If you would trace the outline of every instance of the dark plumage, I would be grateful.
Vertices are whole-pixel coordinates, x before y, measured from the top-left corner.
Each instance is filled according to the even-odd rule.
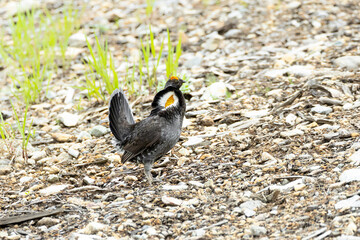
[[[150,171],[154,162],[160,158],[170,150],[176,144],[179,139],[183,120],[186,108],[185,100],[180,88],[184,81],[176,77],[171,77],[167,82],[164,89],[157,93],[152,103],[152,110],[149,116],[140,122],[135,123],[129,104],[122,90],[116,89],[111,96],[109,110],[109,114],[110,128],[115,138],[115,142],[117,149],[123,149],[124,153],[122,157],[122,162],[131,161],[144,164],[145,174],[151,185],[152,179]]]

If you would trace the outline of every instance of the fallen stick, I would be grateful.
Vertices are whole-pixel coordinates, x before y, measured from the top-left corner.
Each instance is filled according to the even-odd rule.
[[[19,223],[35,219],[41,218],[58,214],[64,212],[64,209],[60,208],[61,209],[58,209],[50,211],[45,211],[37,213],[33,213],[17,216],[8,217],[2,218],[0,220],[0,226],[8,225],[10,224]]]

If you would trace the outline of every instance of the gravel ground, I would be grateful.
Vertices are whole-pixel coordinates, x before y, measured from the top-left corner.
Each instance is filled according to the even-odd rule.
[[[36,137],[30,140],[28,165],[16,148],[16,155],[9,155],[3,140],[0,145],[0,239],[293,239],[360,239],[360,124],[359,120],[360,98],[360,78],[358,74],[360,65],[360,1],[276,1],[210,1],[156,1],[151,17],[146,17],[144,1],[96,1],[87,2],[75,1],[82,13],[80,32],[69,40],[70,69],[58,69],[49,86],[51,96],[30,107],[29,114],[36,130]],[[155,165],[152,173],[157,182],[149,186],[144,175],[142,166],[131,163],[122,164],[111,143],[112,135],[108,129],[107,102],[98,102],[84,98],[79,102],[83,92],[75,88],[83,81],[85,68],[82,60],[89,54],[80,35],[85,33],[91,41],[100,33],[107,39],[120,77],[124,75],[126,66],[125,59],[137,59],[140,39],[144,35],[150,22],[154,33],[161,39],[169,28],[174,40],[179,32],[184,47],[178,70],[189,78],[191,99],[187,103],[187,112],[180,141],[168,154]],[[129,97],[137,120],[144,118],[149,112],[155,89],[150,93]],[[0,68],[1,110],[5,114],[11,112],[8,68]],[[8,16],[13,9],[10,1],[0,2],[1,26],[8,27]],[[63,6],[55,1],[49,0],[40,2],[54,13],[61,11]],[[159,64],[160,77],[165,78],[165,64]],[[9,114],[9,122],[14,123],[14,117]],[[23,1],[31,5],[35,1]]]

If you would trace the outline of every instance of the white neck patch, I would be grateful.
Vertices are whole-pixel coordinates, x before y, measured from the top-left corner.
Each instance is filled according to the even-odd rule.
[[[177,106],[179,101],[178,97],[176,96],[175,92],[171,91],[166,93],[159,99],[159,105],[165,108],[167,108],[173,106]]]

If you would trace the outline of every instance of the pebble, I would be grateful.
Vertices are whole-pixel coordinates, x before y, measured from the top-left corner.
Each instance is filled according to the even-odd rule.
[[[174,190],[184,190],[188,188],[188,187],[185,183],[181,182],[177,185],[171,185],[165,184],[167,185],[162,185],[162,189],[165,190],[171,191]]]
[[[77,139],[78,141],[87,140],[92,138],[90,133],[89,133],[86,131],[81,131],[78,135]]]
[[[186,157],[180,157],[177,162],[178,167],[179,166],[182,166],[186,163],[187,159]]]
[[[68,43],[70,47],[83,47],[87,46],[86,37],[86,35],[85,34],[81,32],[77,32],[70,36],[68,40]]]
[[[54,174],[51,174],[47,179],[48,182],[53,183],[60,181],[59,180],[59,179],[58,175]]]
[[[245,214],[246,217],[250,217],[255,215],[256,214],[255,210],[260,207],[265,206],[263,205],[265,204],[258,200],[250,200],[245,202],[241,204],[240,205],[240,209],[241,213]]]
[[[90,132],[91,135],[96,137],[100,137],[108,133],[109,132],[108,128],[105,127],[101,125],[96,125],[98,126],[93,127]]]
[[[57,194],[59,193],[70,186],[69,184],[63,184],[61,185],[52,185],[46,188],[42,189],[39,191],[41,195],[46,196]]]
[[[79,151],[72,148],[69,148],[71,149],[67,149],[69,150],[67,151],[69,155],[70,155],[75,158],[79,158],[78,157],[80,153]]]
[[[204,186],[204,184],[198,181],[189,181],[188,184],[196,187],[203,188]]]
[[[197,137],[190,137],[187,141],[182,144],[183,147],[190,147],[199,146],[203,145],[205,141],[204,140],[203,138]]]
[[[35,161],[37,161],[41,159],[46,157],[47,155],[45,151],[35,151],[37,152],[33,152],[32,155],[31,159]]]
[[[204,93],[201,98],[202,99],[208,101],[214,100],[218,99],[223,98],[226,96],[227,90],[226,84],[223,82],[215,82],[205,89]]]
[[[187,149],[186,148],[182,148],[177,152],[183,156],[189,156],[191,152]]]
[[[201,65],[203,58],[200,56],[195,56],[193,57],[188,59],[184,62],[184,66],[187,68],[197,67]]]
[[[301,191],[306,188],[306,185],[302,183],[298,184],[297,183],[294,187],[294,190],[297,191]]]
[[[300,136],[304,135],[304,132],[302,130],[298,129],[294,129],[292,130],[281,132],[280,131],[280,135],[283,137],[287,137]]]
[[[256,118],[254,119],[253,119],[242,121],[236,122],[228,126],[231,129],[235,131],[248,128],[259,123],[260,121],[260,119]]]
[[[48,227],[55,225],[61,222],[59,221],[61,220],[49,217],[45,217],[41,219],[37,222],[38,227],[39,226],[40,226],[44,225]]]
[[[87,185],[93,185],[95,182],[95,180],[87,176],[86,175],[83,179],[83,182]]]
[[[131,175],[127,175],[127,177],[126,175],[124,179],[125,181],[126,182],[133,182],[138,181],[138,178],[135,176]]]
[[[335,60],[334,61],[335,65],[341,68],[346,68],[349,70],[355,70],[359,69],[360,65],[360,56],[343,56],[345,57],[340,57]]]
[[[7,165],[0,165],[0,175],[5,175],[9,174],[12,170],[12,167]]]
[[[214,120],[209,116],[204,116],[200,121],[203,126],[210,126],[214,125]]]
[[[251,225],[250,228],[251,232],[254,237],[259,237],[257,236],[265,235],[267,233],[267,229],[264,227],[263,227],[256,225]]]
[[[107,226],[101,223],[95,222],[90,222],[85,228],[80,231],[81,233],[88,234],[95,234],[99,232],[100,231],[104,231],[107,227]]]
[[[351,164],[358,166],[356,165],[360,165],[360,149],[358,150],[349,157],[349,160],[353,163]]]
[[[357,169],[350,169],[346,170],[340,175],[339,180],[342,182],[348,183],[354,181],[360,181],[360,168],[355,168]]]
[[[262,110],[260,110],[250,111],[242,113],[242,115],[248,118],[260,118],[268,115],[269,113],[270,112],[266,109]]]
[[[331,107],[324,106],[320,105],[315,105],[315,106],[311,108],[311,112],[315,112],[321,114],[328,114],[332,112],[333,111]]]
[[[56,140],[58,142],[69,142],[74,140],[74,136],[69,134],[61,133],[57,132],[59,133],[54,133],[50,134],[54,140]]]
[[[183,202],[183,200],[172,197],[167,197],[169,196],[163,195],[161,199],[164,204],[172,206],[180,206]]]
[[[60,122],[66,126],[67,127],[73,127],[77,125],[79,121],[80,117],[79,115],[73,114],[66,112],[62,113],[61,113],[58,118]]]
[[[281,89],[275,89],[273,90],[272,90],[266,93],[265,95],[269,97],[271,97],[278,98],[282,96],[283,92],[283,90]]]
[[[287,123],[292,126],[295,125],[297,117],[295,114],[290,113],[290,114],[287,115],[285,119],[286,123]]]
[[[340,209],[344,209],[355,207],[359,208],[360,206],[360,196],[358,195],[354,195],[353,197],[343,200],[340,201],[335,204],[335,209],[339,210]]]
[[[23,176],[25,177],[21,177],[19,180],[20,184],[23,184],[29,182],[34,178],[29,176]]]

